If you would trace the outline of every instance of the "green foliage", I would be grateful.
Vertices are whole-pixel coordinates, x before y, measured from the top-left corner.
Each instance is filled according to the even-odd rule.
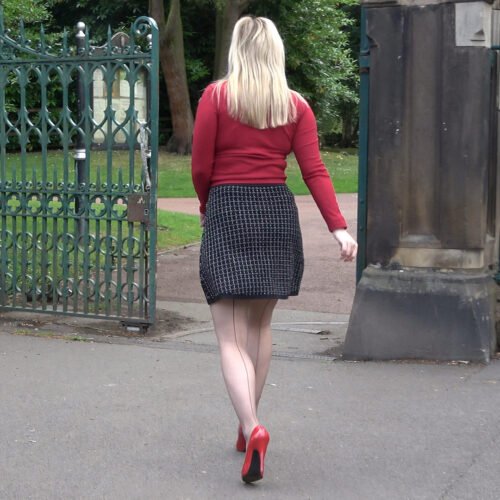
[[[215,37],[215,25],[216,11],[214,7],[213,0],[193,0],[182,4],[182,18],[187,75],[191,94],[193,98],[193,103],[197,102],[201,90],[211,78],[214,59]]]
[[[290,86],[301,93],[311,104],[317,117],[319,133],[324,136],[338,129],[344,109],[357,104],[358,85],[357,66],[354,54],[350,47],[350,35],[356,26],[356,19],[349,7],[355,5],[356,0],[339,0],[335,2],[328,0],[283,0],[270,7],[266,1],[258,2],[254,9],[256,14],[268,16],[275,21],[284,40],[287,56],[287,70]]]
[[[83,21],[89,29],[92,44],[100,45],[106,40],[108,26],[111,26],[114,32],[121,30],[127,32],[135,18],[142,15],[147,15],[148,9],[148,0],[81,0],[52,0],[52,6],[51,11],[57,24],[61,27],[65,27],[72,31],[78,21]],[[72,14],[69,17],[68,12]]]
[[[53,19],[50,7],[53,2],[38,0],[0,0],[0,4],[3,9],[5,27],[10,30],[9,36],[15,39],[19,37],[22,30],[26,39],[32,41],[31,46],[36,47],[40,38],[40,28],[42,23],[44,27],[44,37],[47,45],[56,45],[62,35],[53,25]],[[10,120],[14,123],[18,120],[18,111],[20,107],[20,83],[18,79],[18,74],[13,71],[7,75],[8,83],[5,88],[6,108]],[[26,106],[31,121],[36,122],[41,105],[40,98],[40,86],[35,73],[31,73],[25,89]],[[48,110],[56,117],[60,110],[60,97],[62,89],[60,82],[55,80],[47,86],[47,96]],[[19,137],[15,134],[10,134],[7,146],[7,151],[13,151],[19,149]],[[28,150],[38,149],[39,144],[39,138],[36,134],[29,137]],[[77,99],[72,99],[73,93],[70,92],[70,104]],[[59,143],[53,143],[52,147],[57,147]]]
[[[324,143],[331,141],[332,135],[340,136],[344,125],[349,122],[355,138],[358,95],[357,56],[359,48],[359,6],[356,0],[252,0],[247,9],[248,14],[269,17],[276,23],[285,43],[287,55],[287,70],[290,86],[303,94],[311,104],[318,119],[319,132]],[[148,15],[148,0],[47,0],[0,0],[4,8],[7,27],[13,28],[22,15],[31,30],[30,36],[36,40],[35,23],[43,21],[46,26],[46,32],[60,32],[65,26],[72,33],[77,21],[83,20],[90,29],[93,44],[102,44],[110,24],[114,32],[120,29],[127,30],[133,20],[140,15]],[[211,80],[214,61],[216,12],[224,6],[225,0],[192,0],[182,3],[182,18],[184,37],[186,67],[192,103],[194,110],[202,90]],[[160,87],[160,112],[161,136],[166,139],[171,129],[170,113],[163,80]]]
[[[0,5],[3,9],[4,15],[4,24],[7,29],[17,26],[18,22],[22,18],[26,25],[43,22],[50,19],[49,3],[41,0],[0,0]]]

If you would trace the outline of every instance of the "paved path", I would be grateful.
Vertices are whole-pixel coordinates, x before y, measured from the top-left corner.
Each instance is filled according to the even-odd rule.
[[[218,358],[214,351],[190,342],[122,339],[118,341],[78,342],[3,333],[0,329],[0,496],[1,500],[29,499],[52,500],[88,499],[127,500],[301,499],[328,500],[497,500],[500,489],[500,360],[488,366],[333,362],[329,360],[274,357],[260,413],[271,435],[264,481],[246,487],[239,478],[243,457],[233,449],[237,426],[220,376]]]
[[[279,307],[289,309],[334,313],[349,314],[354,296],[355,284],[355,263],[342,263],[338,258],[338,247],[328,230],[311,196],[297,196],[296,199],[300,217],[303,236],[306,265],[300,295],[279,303]],[[204,298],[199,283],[198,270],[199,245],[183,248],[160,256],[159,262],[158,298],[161,300],[203,302]],[[338,199],[352,235],[356,238],[357,194],[339,194]],[[198,214],[198,204],[196,199],[171,199],[160,199],[158,203],[159,208],[193,214]]]
[[[300,302],[286,301],[273,317],[273,360],[259,415],[271,434],[264,481],[247,487],[239,479],[243,456],[234,450],[236,423],[220,374],[215,338],[209,323],[209,310],[194,286],[197,255],[196,246],[160,257],[159,280],[176,300],[160,297],[158,326],[145,337],[127,337],[111,322],[44,316],[44,322],[30,314],[8,313],[0,315],[0,500],[82,500],[185,500],[252,499],[291,500],[497,500],[500,489],[500,359],[488,365],[412,363],[357,363],[340,361],[337,356],[344,334],[352,292],[338,295],[342,281],[338,269],[353,276],[353,266],[335,265],[330,237],[315,214],[309,198],[299,198],[310,276]],[[340,199],[349,221],[348,203]],[[293,304],[296,310],[282,308]]]

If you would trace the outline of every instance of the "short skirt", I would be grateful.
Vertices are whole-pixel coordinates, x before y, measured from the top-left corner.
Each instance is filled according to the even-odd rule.
[[[260,185],[247,184],[237,185],[212,186],[209,195],[200,252],[200,275],[201,283],[207,302],[211,304],[222,298],[269,298],[284,299],[298,294],[303,273],[304,263],[302,239],[297,209],[293,195],[285,184]]]

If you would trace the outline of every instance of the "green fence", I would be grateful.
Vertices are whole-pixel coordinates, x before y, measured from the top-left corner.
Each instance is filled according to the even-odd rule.
[[[156,198],[158,144],[158,31],[154,21],[146,17],[137,18],[127,33],[109,34],[106,44],[98,47],[91,45],[88,31],[83,23],[78,23],[74,44],[65,32],[60,43],[49,46],[42,26],[36,40],[30,41],[21,22],[17,35],[6,31],[0,10],[0,309],[30,311],[121,319],[125,323],[147,325],[155,320]],[[116,155],[118,149],[129,153]]]

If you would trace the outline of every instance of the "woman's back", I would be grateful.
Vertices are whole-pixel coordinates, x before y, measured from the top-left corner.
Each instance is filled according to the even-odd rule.
[[[221,90],[220,100],[216,95],[215,84],[210,84],[207,88],[200,102],[200,113],[208,112],[215,136],[214,142],[205,128],[201,137],[196,136],[195,143],[194,162],[203,157],[214,146],[212,184],[257,182],[266,183],[281,183],[285,181],[286,158],[293,149],[293,140],[297,126],[296,122],[274,128],[259,129],[245,124],[231,116],[228,111],[224,86]],[[306,104],[300,101],[298,112],[302,115]],[[298,102],[299,98],[293,97]]]
[[[215,83],[208,86],[201,97],[197,111],[193,139],[192,170],[193,182],[199,198],[201,212],[204,213],[210,187],[228,184],[284,184],[286,180],[285,169],[287,165],[286,158],[293,151],[299,164],[303,178],[311,192],[330,230],[346,227],[346,223],[339,210],[330,176],[323,163],[319,151],[316,120],[310,106],[297,94],[291,91],[291,97],[296,111],[294,120],[285,125],[272,128],[259,129],[245,124],[230,115],[227,106],[225,81],[221,86],[219,95]]]

